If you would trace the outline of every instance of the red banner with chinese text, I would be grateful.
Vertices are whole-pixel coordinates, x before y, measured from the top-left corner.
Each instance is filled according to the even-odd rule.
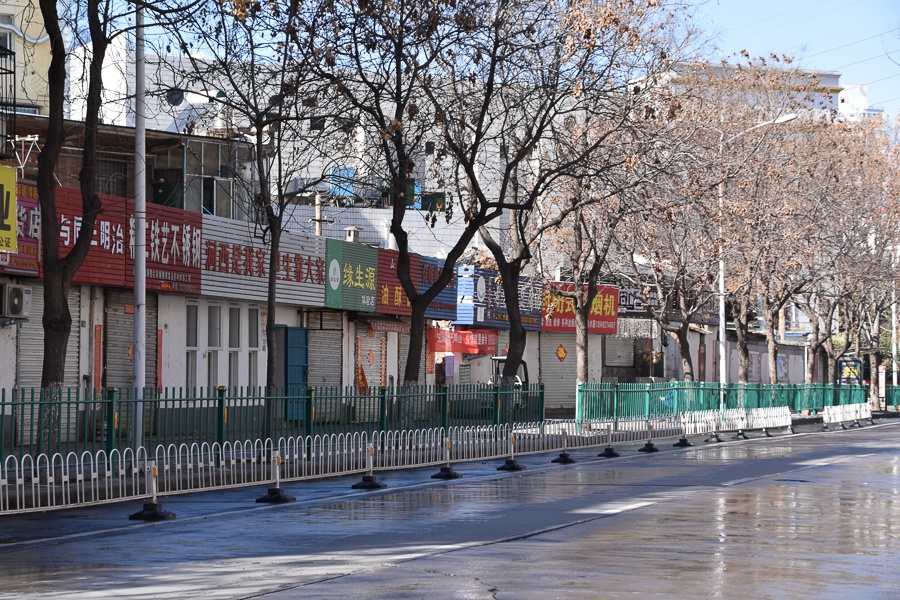
[[[619,288],[615,286],[597,286],[597,293],[592,303],[588,318],[588,332],[592,334],[608,334],[613,335],[617,333],[619,294]],[[551,332],[575,332],[575,299],[561,294],[554,293],[549,286],[545,286],[542,305],[542,323],[541,330]],[[553,287],[564,292],[572,292],[576,289],[573,283],[556,283]]]
[[[428,328],[428,334],[427,343],[429,352],[446,352],[495,355],[497,351],[498,332],[494,330],[458,330],[454,331],[432,328]]]

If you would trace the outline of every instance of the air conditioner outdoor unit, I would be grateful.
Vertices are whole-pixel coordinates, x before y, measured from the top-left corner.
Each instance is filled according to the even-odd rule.
[[[31,296],[32,290],[30,286],[25,286],[10,284],[0,284],[0,317],[13,318],[27,318],[29,315]]]

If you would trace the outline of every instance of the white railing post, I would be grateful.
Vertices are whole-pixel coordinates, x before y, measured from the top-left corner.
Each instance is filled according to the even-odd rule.
[[[497,468],[497,470],[506,471],[519,471],[526,468],[518,463],[515,458],[515,435],[511,435],[509,439],[510,445],[510,451],[509,458],[506,459],[504,464]]]
[[[430,477],[433,479],[449,480],[458,478],[462,476],[454,470],[451,465],[451,440],[447,438],[444,445],[444,453],[445,465],[440,467],[440,471]]]
[[[256,499],[256,503],[267,503],[276,504],[294,502],[297,498],[287,495],[280,487],[280,477],[281,455],[280,451],[275,451],[271,453],[271,474],[272,486],[268,489],[267,494]]]
[[[564,429],[562,433],[563,435],[563,439],[562,450],[557,458],[551,460],[552,463],[561,464],[570,464],[576,462],[570,456],[567,450],[567,446],[568,430]]]
[[[144,502],[142,510],[129,516],[130,520],[158,521],[163,520],[168,520],[176,518],[175,514],[162,509],[162,507],[157,498],[157,480],[158,474],[157,463],[154,461],[149,464],[149,478],[148,485],[151,496],[150,500]]]
[[[368,447],[368,450],[366,458],[366,466],[367,474],[363,475],[362,481],[351,486],[352,489],[381,489],[387,487],[385,483],[378,481],[374,473],[374,454],[375,450],[374,446],[371,442]]]

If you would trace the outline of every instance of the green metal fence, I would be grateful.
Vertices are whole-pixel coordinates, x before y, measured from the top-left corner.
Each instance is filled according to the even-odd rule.
[[[898,410],[900,407],[900,386],[886,385],[885,402],[886,406]]]
[[[602,420],[635,419],[651,416],[665,416],[691,411],[743,408],[749,409],[787,406],[793,413],[809,412],[813,414],[828,406],[865,403],[867,399],[867,388],[860,386],[817,384],[728,384],[722,394],[718,383],[692,382],[663,382],[659,383],[633,384],[584,383],[578,387],[576,401],[576,420],[598,419]],[[900,403],[900,389],[891,395],[892,404]]]
[[[535,384],[523,386],[468,385],[464,386],[427,386],[392,388],[237,388],[144,390],[139,399],[133,389],[88,390],[64,389],[54,396],[44,389],[0,390],[0,460],[11,455],[24,456],[58,452],[63,454],[108,451],[126,447],[193,444],[372,431],[409,430],[543,421],[544,415],[543,386]]]

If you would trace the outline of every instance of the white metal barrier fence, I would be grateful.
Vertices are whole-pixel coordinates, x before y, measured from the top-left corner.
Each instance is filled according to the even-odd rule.
[[[162,495],[267,484],[272,482],[273,464],[280,458],[278,475],[281,481],[294,481],[367,472],[370,455],[372,469],[380,471],[504,457],[536,453],[658,439],[721,430],[722,423],[733,424],[763,420],[772,428],[783,421],[786,415],[728,415],[721,419],[717,410],[611,421],[549,421],[508,425],[340,434],[238,442],[159,446],[149,453],[146,449],[47,456],[8,457],[0,467],[0,514],[42,511],[144,498],[150,494],[153,469],[157,470],[156,491]]]
[[[871,407],[867,402],[862,403],[835,406],[828,406],[824,407],[823,416],[824,425],[842,423],[846,421],[853,421],[856,425],[861,420],[870,420],[872,417]]]

